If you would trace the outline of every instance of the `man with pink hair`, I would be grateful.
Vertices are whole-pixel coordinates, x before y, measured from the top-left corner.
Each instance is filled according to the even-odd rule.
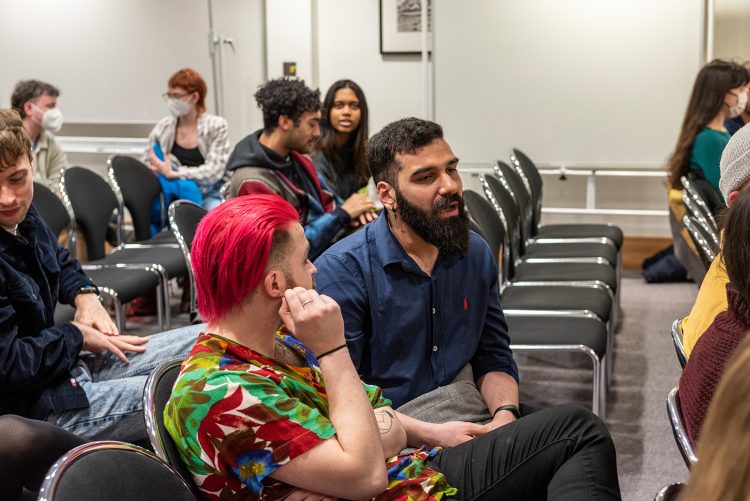
[[[571,406],[539,411],[525,418],[523,430],[517,422],[492,430],[482,424],[458,423],[464,432],[478,438],[446,449],[424,447],[414,432],[415,427],[435,431],[439,425],[421,422],[396,412],[377,386],[362,384],[347,349],[341,312],[335,301],[314,291],[315,266],[307,259],[310,247],[294,207],[276,195],[253,195],[231,199],[208,213],[198,227],[191,251],[201,314],[209,323],[185,360],[164,413],[165,425],[205,499],[379,499],[438,499],[458,493],[464,499],[620,499],[615,468],[602,468],[590,475],[584,464],[614,465],[614,446],[601,421],[591,420],[580,426],[584,409]],[[536,446],[510,446],[521,434]],[[557,426],[554,430],[545,424],[554,416]]]

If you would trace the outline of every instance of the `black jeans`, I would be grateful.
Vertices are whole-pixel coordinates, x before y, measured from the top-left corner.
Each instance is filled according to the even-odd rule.
[[[527,500],[548,499],[558,501],[607,500],[620,498],[614,445],[607,429],[600,419],[587,410],[572,404],[545,409],[529,414],[514,422],[455,447],[445,449],[430,461],[430,465],[444,473],[450,484],[458,489],[456,500]]]

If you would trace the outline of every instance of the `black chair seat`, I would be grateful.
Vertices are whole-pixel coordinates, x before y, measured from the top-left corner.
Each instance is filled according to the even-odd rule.
[[[580,281],[597,280],[609,285],[613,293],[617,291],[617,281],[616,270],[611,266],[604,264],[580,263],[521,263],[516,268],[513,282],[563,281]]]
[[[176,244],[177,241],[172,231],[164,230],[150,238],[136,243],[141,244],[148,245],[159,244]]]
[[[601,257],[605,259],[613,266],[617,263],[617,249],[610,245],[598,243],[545,243],[541,244],[532,244],[527,246],[523,256],[524,259],[529,258],[572,258]]]
[[[501,295],[501,306],[507,310],[588,310],[595,314],[604,322],[608,322],[612,311],[612,300],[610,296],[605,290],[598,288],[585,288],[581,287],[573,289],[566,286],[518,286],[506,288]]]
[[[159,284],[159,278],[155,273],[144,270],[137,270],[120,268],[86,269],[84,264],[84,271],[91,279],[97,285],[109,287],[115,290],[121,303],[126,303],[142,295],[151,289],[156,288]],[[92,265],[97,263],[93,262],[88,264]]]
[[[606,354],[607,332],[605,325],[596,319],[588,318],[560,317],[508,316],[507,321],[512,345],[532,345],[536,346],[571,345],[584,345],[592,349],[600,358]]]
[[[105,262],[138,264],[139,263],[157,263],[163,266],[168,274],[169,278],[174,278],[182,275],[187,272],[186,265],[182,253],[179,248],[161,247],[163,248],[128,248],[117,250],[108,255],[104,258],[91,263],[96,264]]]
[[[605,237],[613,241],[619,250],[623,242],[623,232],[619,227],[611,225],[601,224],[553,224],[539,227],[538,231],[534,238],[551,238],[555,239],[568,238],[590,238]]]

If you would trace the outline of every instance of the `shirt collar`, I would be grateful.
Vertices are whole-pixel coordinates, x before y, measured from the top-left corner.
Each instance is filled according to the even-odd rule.
[[[0,231],[0,251],[6,251],[12,243],[20,240],[21,244],[26,244],[28,241],[28,236],[32,235],[40,220],[39,216],[34,206],[31,205],[24,220],[18,225],[17,234],[14,235],[6,231]]]
[[[392,232],[389,225],[387,215],[385,211],[377,219],[368,225],[368,228],[372,227],[370,240],[373,240],[379,257],[384,268],[390,265],[396,264],[400,264],[403,270],[422,275],[426,275],[403,248]],[[433,273],[440,266],[449,268],[464,257],[445,253],[441,251],[438,256]]]

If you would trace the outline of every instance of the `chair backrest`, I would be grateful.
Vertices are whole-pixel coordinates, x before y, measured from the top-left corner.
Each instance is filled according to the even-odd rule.
[[[190,472],[180,458],[179,453],[175,444],[165,427],[163,415],[164,409],[171,395],[173,386],[179,374],[182,359],[172,359],[160,363],[150,374],[145,385],[143,399],[144,414],[147,430],[151,444],[157,456],[171,466],[177,471],[196,494],[199,492]]]
[[[681,332],[682,317],[673,322],[671,330],[671,333],[677,357],[680,364],[681,368],[685,367],[687,361],[687,357],[684,348],[682,330]]]
[[[87,168],[76,166],[70,166],[64,172],[61,182],[61,188],[64,202],[68,201],[72,207],[76,222],[80,225],[86,239],[87,255],[90,260],[99,259],[105,257],[105,240],[112,213],[118,210],[118,200],[110,185],[100,176]]]
[[[180,501],[196,501],[197,498],[182,478],[168,465],[146,450],[128,443],[108,441],[84,444],[73,449],[60,458],[48,471],[41,488],[38,499],[48,501],[96,501],[143,500],[164,499]]]
[[[691,169],[688,173],[687,178],[691,186],[691,190],[695,192],[695,197],[699,197],[705,204],[706,208],[715,221],[727,207],[722,194],[716,190],[712,184],[707,180],[701,171]],[[685,186],[683,181],[683,188]]]
[[[494,167],[494,172],[505,188],[513,197],[519,210],[519,220],[521,236],[520,247],[523,252],[525,243],[531,235],[531,223],[533,216],[533,208],[531,198],[528,193],[519,174],[505,162],[497,161]]]
[[[192,270],[190,251],[197,227],[201,219],[208,211],[199,205],[187,200],[178,200],[171,203],[168,210],[169,223],[172,230],[183,254],[188,272],[190,287],[190,321],[193,322],[197,321],[197,302],[194,277]]]
[[[675,387],[669,393],[667,399],[667,413],[676,443],[685,463],[689,467],[698,461],[694,451],[693,445],[690,441],[685,428],[683,421],[678,392],[679,387]]]
[[[504,227],[495,209],[492,204],[479,194],[471,190],[464,190],[463,195],[467,211],[472,221],[475,222],[481,231],[481,235],[487,241],[494,256],[500,272],[499,281],[501,288],[504,283],[509,259],[507,256],[507,240]]]
[[[543,181],[538,169],[534,163],[527,155],[517,148],[512,148],[510,155],[510,162],[522,178],[531,198],[534,211],[532,223],[532,231],[531,236],[536,235],[541,218],[542,201],[543,195]]]
[[[520,221],[518,208],[510,193],[506,190],[499,179],[493,176],[486,175],[480,177],[480,181],[487,200],[491,203],[504,227],[507,238],[508,259],[504,277],[507,280],[511,280],[515,272],[515,265],[520,258]]]
[[[160,198],[162,194],[161,184],[158,179],[145,164],[134,158],[120,155],[116,155],[109,158],[108,163],[108,173],[110,181],[116,192],[120,193],[124,205],[129,211],[133,221],[136,241],[146,240],[151,237],[150,224],[154,201]]]
[[[717,254],[716,249],[713,244],[712,239],[702,225],[695,218],[688,214],[683,217],[682,222],[689,234],[697,250],[706,271],[707,271]]]
[[[48,187],[41,183],[34,181],[34,192],[32,202],[37,209],[41,217],[50,228],[55,235],[59,235],[63,230],[68,229],[69,233],[72,227],[74,232],[73,219],[63,203],[58,196],[53,193]]]
[[[675,483],[664,486],[662,489],[661,488],[655,497],[653,501],[673,501],[677,500],[680,493],[685,484],[681,483]]]
[[[697,189],[697,185],[686,176],[682,176],[681,181],[684,189],[683,196],[683,200],[687,199],[690,200],[686,203],[686,207],[697,216],[699,215],[706,220],[706,223],[710,228],[714,232],[718,235],[718,225],[714,217],[701,192]],[[714,191],[713,187],[709,188]]]

